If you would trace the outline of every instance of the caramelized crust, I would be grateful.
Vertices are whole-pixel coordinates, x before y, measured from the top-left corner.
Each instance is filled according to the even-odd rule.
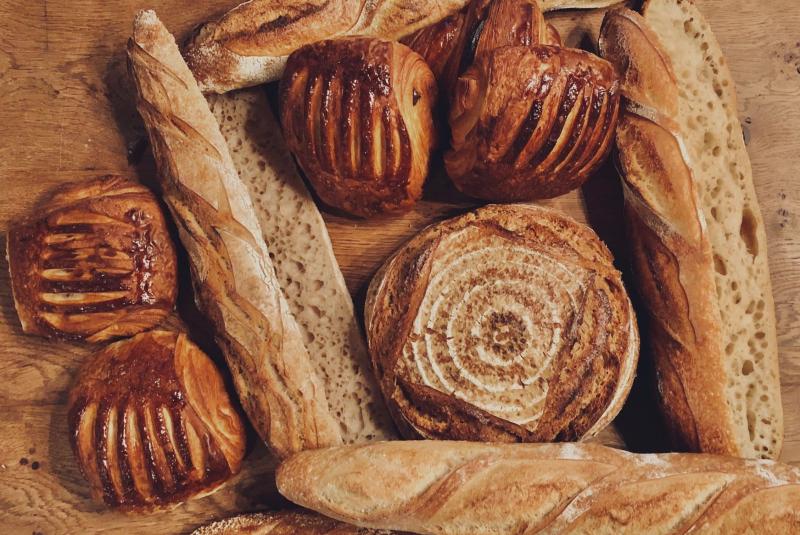
[[[15,304],[24,332],[63,339],[84,339],[94,342],[135,334],[160,323],[174,307],[177,292],[175,251],[166,229],[165,220],[155,198],[147,188],[117,176],[106,176],[85,182],[67,185],[56,190],[38,209],[35,216],[13,225],[8,233],[8,256]]]
[[[371,38],[349,38],[333,41],[326,41],[303,47],[290,56],[280,90],[281,118],[286,141],[320,198],[328,204],[356,215],[367,216],[386,211],[407,208],[416,202],[421,194],[435,137],[431,113],[436,90],[433,74],[420,56],[402,44]]]
[[[544,45],[530,46],[503,46],[477,56],[475,62],[458,80],[452,101],[449,121],[452,134],[452,146],[444,158],[448,174],[462,192],[478,198],[496,201],[530,200],[558,196],[580,186],[602,162],[609,151],[619,112],[618,77],[613,67],[607,62],[587,52]]]
[[[163,331],[152,331],[113,344],[98,352],[86,362],[69,396],[68,420],[72,446],[82,472],[90,484],[93,496],[112,507],[130,511],[146,510],[176,505],[195,496],[209,494],[239,471],[245,448],[244,426],[225,389],[220,373],[211,360],[183,334]]]
[[[387,403],[401,430],[408,436],[500,442],[573,440],[594,434],[610,422],[619,410],[630,388],[638,354],[638,335],[632,308],[608,250],[590,229],[550,210],[524,205],[490,206],[426,229],[395,254],[377,273],[370,286],[365,308],[367,335],[374,366]]]

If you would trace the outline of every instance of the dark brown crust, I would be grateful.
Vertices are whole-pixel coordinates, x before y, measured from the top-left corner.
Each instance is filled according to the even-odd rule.
[[[287,143],[321,199],[330,205],[361,216],[410,207],[420,198],[434,139],[431,111],[436,91],[433,75],[421,57],[404,45],[372,38],[349,38],[306,46],[291,55],[280,87],[281,119]]]
[[[635,320],[618,273],[611,264],[610,254],[591,231],[552,211],[522,206],[491,206],[428,228],[399,250],[381,269],[372,281],[365,308],[368,341],[374,366],[388,406],[402,433],[409,437],[496,442],[574,440],[581,438],[601,420],[610,420],[619,408],[618,391],[627,392],[632,378],[624,378],[623,368],[629,369],[638,352],[638,338],[635,334]],[[558,262],[588,270],[593,274],[587,281],[582,301],[570,316],[559,318],[566,339],[552,366],[543,413],[533,423],[522,425],[501,418],[447,392],[419,382],[408,375],[403,355],[429,284],[434,276],[432,265],[448,237],[466,229],[474,229],[477,236],[498,235],[511,244],[558,258]],[[449,241],[446,247],[460,247],[457,243]],[[428,358],[424,353],[412,358]]]
[[[162,212],[154,196],[147,188],[118,176],[109,175],[85,182],[65,185],[54,191],[38,208],[35,216],[12,225],[8,233],[8,254],[12,286],[16,307],[25,332],[55,338],[98,342],[143,331],[157,324],[174,308],[177,292],[175,253]]]
[[[167,507],[213,490],[239,471],[245,447],[244,427],[229,398],[218,371],[208,358],[182,334],[162,331],[152,331],[111,345],[95,354],[87,361],[69,395],[68,421],[71,444],[82,472],[90,483],[93,495],[111,507],[127,511],[139,511]]]
[[[458,188],[466,194],[486,200],[505,201],[531,200],[558,196],[580,186],[602,163],[609,151],[619,111],[618,77],[611,64],[587,52],[544,45],[530,47],[508,46],[491,50],[476,57],[476,62],[458,79],[450,112],[452,147],[444,156],[448,173]]]

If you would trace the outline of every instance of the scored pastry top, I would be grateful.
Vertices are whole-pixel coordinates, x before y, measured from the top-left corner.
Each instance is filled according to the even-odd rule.
[[[68,420],[72,445],[82,472],[89,482],[94,496],[108,505],[125,510],[145,510],[175,505],[195,495],[209,493],[239,471],[245,448],[244,426],[229,397],[218,369],[210,359],[183,334],[164,331],[151,331],[113,344],[98,352],[85,363],[69,396]]]
[[[574,440],[597,433],[616,415],[630,387],[638,353],[638,336],[632,308],[608,250],[590,229],[551,210],[522,205],[488,207],[428,228],[394,255],[376,275],[370,287],[366,307],[366,323],[370,349],[383,391],[398,424],[407,434],[433,438],[508,441]]]
[[[61,187],[47,198],[32,217],[12,226],[8,234],[8,255],[15,303],[24,332],[65,339],[84,339],[93,342],[134,334],[157,324],[173,310],[177,294],[176,256],[162,212],[153,194],[144,186],[118,176],[110,175]]]

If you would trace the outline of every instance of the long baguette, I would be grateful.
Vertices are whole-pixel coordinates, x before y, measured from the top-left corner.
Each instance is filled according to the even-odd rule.
[[[363,529],[321,516],[315,513],[298,510],[247,514],[224,519],[196,529],[191,535],[392,535],[391,531]]]
[[[601,54],[617,66],[623,76],[624,108],[616,135],[625,192],[625,213],[634,270],[647,312],[650,349],[656,367],[662,407],[679,447],[697,451],[752,457],[777,458],[784,438],[773,309],[762,222],[755,197],[749,165],[735,114],[736,102],[720,99],[733,90],[725,65],[713,66],[727,82],[716,82],[705,76],[712,71],[703,58],[720,55],[719,46],[707,28],[704,46],[685,33],[681,22],[679,35],[666,35],[661,40],[646,19],[631,10],[618,10],[607,14],[600,36]],[[662,4],[689,6],[687,23],[703,25],[702,16],[689,1],[658,0]],[[678,67],[695,81],[681,81],[675,72]],[[666,40],[672,48],[683,53],[667,53]],[[708,125],[693,124],[701,118]],[[755,251],[746,242],[752,238]]]
[[[466,5],[467,0],[309,0],[249,0],[229,11],[219,21],[206,23],[197,30],[184,49],[186,59],[203,92],[222,93],[279,79],[285,66],[288,55],[305,44],[348,35],[365,35],[397,40],[456,12]]]
[[[181,240],[189,255],[196,300],[200,309],[213,324],[217,340],[224,353],[242,404],[258,433],[276,456],[283,457],[298,450],[334,445],[341,442],[339,430],[329,411],[324,389],[311,364],[296,323],[281,292],[250,198],[235,169],[225,141],[174,40],[153,11],[143,11],[136,16],[133,36],[128,45],[130,69],[138,91],[138,109],[144,120],[153,149],[166,202],[177,224]]]
[[[606,534],[753,533],[797,533],[800,528],[800,470],[770,461],[752,461],[702,454],[633,454],[593,444],[489,444],[436,441],[387,442],[303,452],[282,463],[277,472],[277,489],[293,502],[342,521],[361,526],[442,535],[567,533]]]

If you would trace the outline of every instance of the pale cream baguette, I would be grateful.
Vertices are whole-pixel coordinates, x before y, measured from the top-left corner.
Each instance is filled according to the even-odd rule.
[[[800,530],[800,470],[768,460],[748,461],[730,457],[696,454],[634,454],[593,444],[490,444],[438,441],[396,441],[302,452],[281,464],[277,472],[278,490],[291,501],[331,517],[360,526],[409,531],[422,534],[483,535],[557,533],[615,534],[796,533]]]
[[[208,101],[227,143],[234,163],[250,194],[264,238],[268,245],[283,292],[303,334],[305,345],[319,377],[323,379],[331,412],[339,423],[343,439],[346,443],[396,438],[394,427],[377,385],[364,338],[355,316],[353,302],[335,257],[325,222],[297,170],[263,89],[253,88],[221,95],[209,95]]]
[[[165,200],[176,222],[181,240],[189,255],[196,300],[200,309],[214,325],[216,338],[224,353],[242,404],[255,428],[276,456],[282,457],[299,450],[341,443],[338,426],[329,411],[323,385],[316,374],[303,344],[300,331],[283,297],[247,190],[239,178],[220,130],[180,53],[174,40],[153,11],[143,11],[136,16],[133,36],[128,45],[130,69],[138,91],[138,109],[144,120],[155,156]]]
[[[229,11],[219,21],[206,23],[198,29],[184,48],[184,55],[202,91],[212,93],[224,93],[232,90],[278,80],[282,74],[288,55],[305,44],[348,35],[365,35],[397,40],[456,12],[466,5],[467,0],[301,0],[249,0]]]
[[[625,188],[626,212],[634,269],[648,314],[650,350],[655,360],[661,404],[680,448],[748,457],[778,457],[783,439],[783,422],[778,374],[774,315],[766,253],[766,241],[738,121],[729,73],[707,62],[707,55],[719,62],[719,48],[706,25],[705,46],[692,35],[684,35],[684,20],[674,18],[669,27],[679,27],[679,33],[658,36],[644,18],[629,10],[608,13],[600,37],[600,52],[623,72],[623,93],[627,100],[616,135]],[[693,7],[685,22],[703,25],[701,15]]]
[[[312,512],[298,510],[248,514],[224,519],[196,529],[191,535],[392,535],[391,531],[360,528],[325,517]]]

